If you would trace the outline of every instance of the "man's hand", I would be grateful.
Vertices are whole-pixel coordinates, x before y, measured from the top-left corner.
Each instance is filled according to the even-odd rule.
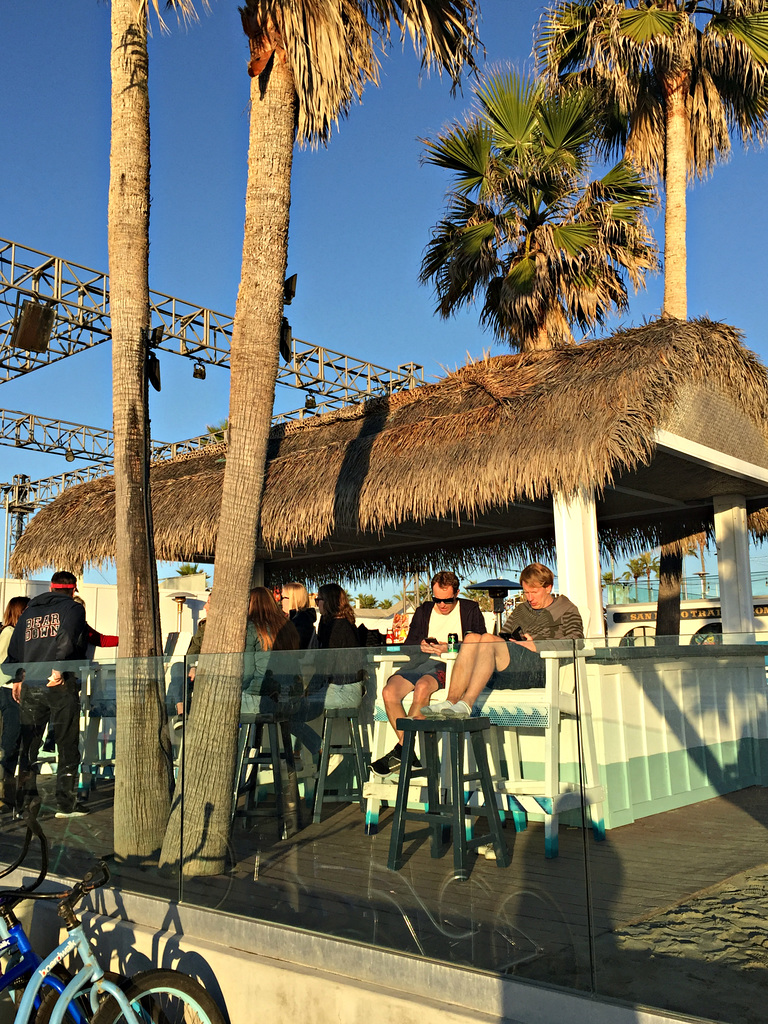
[[[524,640],[520,641],[510,638],[510,642],[527,649],[535,653],[537,649],[535,642],[530,634],[522,634],[525,638]]]
[[[61,672],[57,670],[52,670],[51,674],[48,678],[47,686],[50,687],[60,685],[63,683],[63,678]]]
[[[12,698],[16,703],[20,703],[20,699],[21,689],[22,684],[21,681],[14,681],[12,685]]]
[[[447,652],[448,647],[447,643],[430,643],[426,640],[422,641],[420,646],[423,653],[430,654],[441,654]]]
[[[196,666],[191,666],[188,673],[189,682],[194,684],[196,673]]]

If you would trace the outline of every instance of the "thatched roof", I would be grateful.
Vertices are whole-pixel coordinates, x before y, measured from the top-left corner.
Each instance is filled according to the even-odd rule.
[[[471,363],[434,384],[272,429],[262,516],[261,549],[276,572],[311,571],[332,565],[357,575],[395,570],[450,552],[496,551],[502,565],[511,550],[542,554],[552,541],[551,494],[595,488],[599,496],[598,515],[610,544],[642,538],[647,542],[706,528],[713,494],[736,490],[747,493],[755,508],[768,505],[765,485],[748,488],[693,465],[681,472],[679,460],[657,448],[657,430],[667,430],[746,461],[768,467],[768,375],[734,328],[708,321],[661,321],[567,349],[499,356]],[[227,446],[218,444],[151,468],[156,554],[160,560],[212,561]],[[115,557],[113,478],[104,478],[69,489],[34,517],[13,553],[12,570],[27,573],[49,565],[79,569]]]

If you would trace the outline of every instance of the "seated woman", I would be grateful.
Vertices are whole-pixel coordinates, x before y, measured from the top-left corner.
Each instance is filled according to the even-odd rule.
[[[318,629],[318,642],[321,650],[332,650],[336,653],[332,657],[318,658],[318,667],[322,666],[327,678],[327,689],[325,699],[325,708],[359,707],[363,698],[364,657],[358,632],[355,626],[355,616],[345,591],[337,583],[330,583],[319,587],[317,601],[320,618]]]
[[[243,664],[243,691],[241,699],[241,715],[274,714],[283,709],[289,712],[291,700],[301,693],[301,683],[298,679],[297,666],[287,656],[283,659],[271,659],[271,652],[286,651],[297,651],[299,647],[299,634],[295,627],[285,616],[269,590],[264,587],[256,587],[250,593],[245,649]]]
[[[282,585],[280,603],[281,610],[287,614],[299,633],[300,643],[300,649],[305,650],[316,645],[316,638],[315,625],[317,617],[316,610],[310,606],[309,594],[303,584],[295,582],[290,582]]]

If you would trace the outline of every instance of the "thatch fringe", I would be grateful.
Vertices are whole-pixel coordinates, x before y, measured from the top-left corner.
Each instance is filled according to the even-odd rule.
[[[586,486],[602,494],[619,474],[651,462],[657,428],[681,431],[697,417],[688,409],[691,401],[721,406],[733,416],[733,438],[719,435],[715,445],[754,451],[753,460],[768,459],[768,377],[760,361],[742,345],[738,330],[706,320],[684,322],[665,319],[571,348],[485,358],[458,369],[436,383],[272,429],[269,445],[260,544],[265,559],[277,552],[307,553],[302,562],[326,565],[329,553],[312,550],[330,540],[353,579],[396,573],[413,555],[405,546],[399,555],[377,551],[376,537],[399,526],[450,520],[457,524],[518,502],[537,501],[557,491],[571,494]],[[157,557],[162,560],[211,561],[214,553],[226,447],[223,442],[151,467]],[[115,555],[113,479],[103,478],[68,490],[32,520],[12,556],[12,571],[31,572],[48,565],[76,567],[101,564]],[[640,517],[604,538],[613,547],[643,537],[645,545],[710,527],[697,516],[672,528]],[[510,537],[500,562],[517,553],[550,549],[551,530],[536,537]],[[442,540],[425,524],[423,539],[413,546],[413,554],[424,558],[431,542],[439,548]],[[365,552],[351,556],[343,537],[369,538]],[[474,545],[466,557],[488,557],[488,546]]]

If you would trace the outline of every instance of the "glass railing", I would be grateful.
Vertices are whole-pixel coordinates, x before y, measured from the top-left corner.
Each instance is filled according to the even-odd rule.
[[[95,857],[110,855],[121,888],[482,971],[722,1021],[750,1021],[758,1000],[768,794],[768,720],[764,650],[749,637],[726,636],[718,646],[611,647],[603,641],[561,641],[536,654],[514,648],[509,667],[499,654],[496,671],[474,703],[470,728],[439,718],[415,728],[417,758],[399,808],[407,814],[401,843],[397,842],[398,781],[406,769],[383,761],[397,742],[381,694],[389,677],[417,678],[443,667],[410,648],[373,648],[200,657],[192,686],[184,658],[67,666],[72,708],[80,701],[80,763],[71,793],[89,813],[64,818],[69,792],[57,776],[57,738],[66,744],[66,719],[58,711],[52,751],[43,750],[24,781],[28,798],[40,799],[40,817],[51,844],[53,871],[79,875]],[[453,802],[451,737],[470,748],[475,728],[488,758],[486,791],[479,747],[461,760],[470,777],[459,781],[468,847],[460,864],[449,820],[424,816],[425,806],[445,815]],[[3,817],[0,856],[8,857],[24,835],[23,821]],[[43,672],[26,681],[27,709],[52,701]],[[435,766],[429,762],[429,734],[437,736]],[[474,682],[489,669],[473,661]],[[161,711],[169,716],[169,729],[157,730]],[[503,829],[499,836],[489,824],[497,813]],[[14,783],[6,778],[6,798],[13,798]]]

